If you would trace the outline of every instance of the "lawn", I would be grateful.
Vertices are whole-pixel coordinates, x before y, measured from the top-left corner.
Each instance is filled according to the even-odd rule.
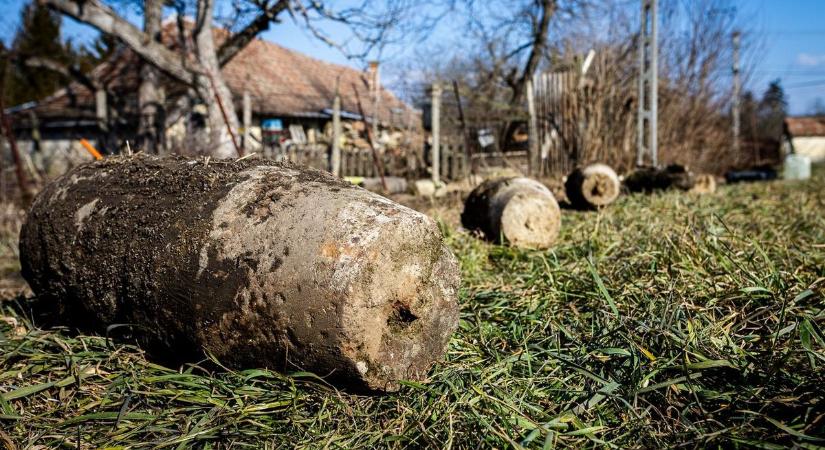
[[[100,336],[77,335],[66,329],[39,329],[31,318],[31,301],[21,297],[0,302],[0,435],[0,447],[17,448],[389,448],[632,447],[825,447],[825,170],[809,181],[724,186],[714,195],[698,196],[678,192],[624,197],[603,212],[565,212],[559,245],[548,251],[517,250],[485,243],[458,229],[454,222],[458,204],[434,208],[444,213],[443,232],[462,265],[461,320],[443,363],[435,367],[427,384],[407,383],[397,395],[366,396],[337,391],[310,373],[281,374],[261,369],[240,371],[216,370],[217,360],[170,368],[147,359],[138,348]],[[7,244],[1,251],[7,258],[13,249]]]

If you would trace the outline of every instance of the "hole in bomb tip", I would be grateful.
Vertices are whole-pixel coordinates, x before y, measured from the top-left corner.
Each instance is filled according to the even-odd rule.
[[[409,306],[397,300],[393,305],[393,310],[388,318],[387,322],[391,327],[395,327],[403,329],[409,327],[418,317],[410,311]]]

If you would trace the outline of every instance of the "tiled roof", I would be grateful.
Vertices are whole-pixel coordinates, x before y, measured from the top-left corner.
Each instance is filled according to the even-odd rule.
[[[324,62],[260,39],[256,39],[240,52],[223,70],[225,79],[234,95],[239,96],[246,88],[252,99],[253,112],[276,115],[299,116],[316,114],[332,107],[335,87],[337,79],[344,112],[359,113],[356,90],[366,117],[371,117],[373,108],[372,99],[364,73],[348,67]],[[379,101],[379,119],[383,122],[391,121],[405,123],[406,114],[413,114],[412,109],[386,89],[382,89]]]
[[[821,136],[825,137],[825,116],[810,116],[806,117],[789,117],[784,120],[791,136],[795,137],[816,136]]]
[[[327,116],[332,107],[335,87],[337,79],[344,112],[358,114],[356,90],[365,114],[369,119],[373,114],[373,104],[365,73],[349,67],[325,62],[260,39],[255,39],[236,55],[222,70],[236,106],[240,112],[243,90],[250,93],[253,112],[262,115],[302,117]],[[93,70],[94,76],[115,93],[117,98],[109,100],[122,102],[127,115],[136,113],[139,58],[130,50],[124,50]],[[86,87],[74,82],[38,103],[32,108],[42,119],[54,118],[93,119],[95,115],[94,96]],[[418,125],[420,113],[399,99],[383,87],[380,91],[378,118],[383,123],[392,123],[398,126]],[[169,98],[182,91],[182,85],[164,76],[163,84]],[[217,42],[222,41],[226,34],[224,29],[215,30]],[[167,34],[165,40],[175,39]],[[26,114],[21,114],[20,118],[25,120]]]
[[[52,119],[75,120],[79,121],[96,119],[95,94],[79,82],[71,82],[67,87],[60,89],[48,97],[40,101],[9,108],[11,114],[17,116],[15,123],[28,121],[28,111],[34,111],[42,122]],[[130,51],[121,51],[116,53],[106,62],[99,65],[91,72],[90,77],[105,87],[114,94],[109,100],[128,113],[136,111],[137,96],[136,91],[138,83],[138,71],[134,69],[138,61],[137,56]]]

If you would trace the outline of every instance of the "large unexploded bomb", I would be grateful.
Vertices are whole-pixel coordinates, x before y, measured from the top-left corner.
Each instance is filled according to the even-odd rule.
[[[481,231],[488,239],[504,241],[517,247],[547,248],[555,242],[560,230],[561,214],[558,204],[553,195],[545,186],[536,180],[520,177],[506,177],[488,180],[482,183],[471,192],[465,202],[465,206],[461,216],[463,226],[468,229]]]
[[[35,201],[20,235],[22,273],[40,299],[57,303],[64,317],[85,317],[102,329],[112,323],[130,323],[151,331],[142,337],[148,343],[178,354],[206,350],[230,366],[312,371],[344,385],[375,390],[395,390],[402,379],[420,380],[442,355],[458,321],[457,291],[460,281],[456,260],[443,243],[438,225],[426,216],[319,171],[257,160],[217,161],[139,156],[112,158],[78,167],[45,188]]]
[[[695,183],[695,178],[692,172],[689,171],[687,167],[676,164],[672,164],[662,168],[654,167],[645,167],[639,168],[627,175],[624,181],[624,186],[631,192],[649,192],[674,188],[686,191],[692,189]]]
[[[699,174],[694,177],[695,178],[695,182],[693,186],[690,190],[690,192],[698,194],[713,194],[716,190],[717,186],[716,179],[713,175],[709,174]]]
[[[576,168],[566,179],[565,188],[568,199],[572,205],[578,208],[597,208],[605,206],[615,201],[621,191],[621,184],[617,175],[609,166],[602,164],[592,164],[582,168]]]

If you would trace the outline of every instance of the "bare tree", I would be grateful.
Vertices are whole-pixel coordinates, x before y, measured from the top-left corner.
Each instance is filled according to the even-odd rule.
[[[608,162],[620,170],[629,170],[634,166],[638,51],[638,2],[589,1],[565,2],[557,0],[544,43],[531,39],[541,35],[542,9],[537,1],[521,3],[523,14],[517,15],[514,8],[499,12],[486,3],[477,5],[469,25],[471,32],[459,42],[442,44],[445,48],[429,53],[446,54],[442,61],[427,60],[427,79],[458,79],[468,122],[474,127],[506,129],[507,124],[526,119],[526,109],[519,98],[517,82],[543,70],[569,73],[575,77],[578,88],[564,94],[566,101],[564,122],[577,124],[559,136],[565,151],[553,151],[548,162],[551,173],[564,173],[574,165],[600,161]],[[663,1],[660,45],[659,138],[662,161],[687,164],[701,170],[721,172],[735,165],[738,158],[730,152],[730,120],[728,114],[730,99],[730,35],[735,28],[743,31],[743,53],[751,56],[759,46],[738,15],[731,0]],[[584,80],[579,81],[582,57],[592,48],[596,55]],[[446,120],[458,116],[447,101],[444,107]],[[744,64],[742,77],[747,80],[753,65]],[[539,117],[553,126],[554,117]],[[533,57],[540,54],[536,67]]]
[[[464,0],[454,12],[468,18],[465,27],[468,34],[474,42],[469,45],[470,58],[461,57],[472,69],[474,74],[469,91],[484,92],[491,103],[487,109],[507,118],[501,129],[500,140],[506,147],[522,114],[527,83],[541,66],[549,64],[551,59],[551,42],[566,22],[587,12],[590,0],[522,0],[508,3],[505,8],[499,3]]]
[[[414,4],[404,0],[389,0],[384,8],[373,8],[370,1],[365,1],[359,6],[336,12],[321,0],[251,0],[232,2],[236,17],[245,24],[221,42],[220,47],[216,45],[214,27],[216,0],[194,0],[194,23],[191,28],[191,50],[185,36],[179,36],[184,44],[175,49],[167,47],[159,37],[163,0],[144,0],[144,29],[140,30],[100,0],[38,0],[62,13],[96,28],[103,33],[116,37],[139,56],[144,63],[141,69],[141,85],[139,90],[141,143],[150,150],[161,143],[163,116],[163,94],[159,86],[159,71],[192,90],[206,104],[212,155],[216,157],[234,157],[240,152],[234,137],[240,125],[230,92],[221,73],[221,67],[225,65],[259,34],[286,12],[307,26],[319,37],[324,36],[313,25],[319,21],[331,20],[346,24],[358,30],[354,38],[363,38],[368,49],[387,39],[387,33]],[[180,1],[174,5],[184,12],[188,5]],[[332,40],[326,38],[327,43],[334,44]]]
[[[137,141],[139,148],[150,153],[158,153],[163,151],[164,143],[164,117],[163,97],[160,91],[159,81],[160,73],[155,66],[147,62],[142,62],[140,69],[140,84],[138,90],[138,108],[140,117],[139,121]],[[144,33],[156,43],[161,43],[162,10],[163,0],[144,0]]]

